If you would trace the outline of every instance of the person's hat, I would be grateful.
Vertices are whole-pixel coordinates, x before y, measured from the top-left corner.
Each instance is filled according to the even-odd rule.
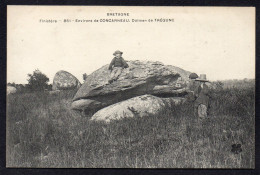
[[[122,52],[118,50],[114,52],[113,55],[119,54],[123,54],[123,52]]]
[[[198,75],[195,73],[191,73],[189,76],[190,79],[194,79],[198,78]]]
[[[199,75],[201,76],[194,80],[197,81],[208,82],[208,80],[206,78],[206,74],[201,74]]]

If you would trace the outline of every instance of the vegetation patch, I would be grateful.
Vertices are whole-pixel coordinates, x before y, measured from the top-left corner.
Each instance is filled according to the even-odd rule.
[[[254,84],[248,85],[239,82],[243,86],[232,86],[219,90],[211,90],[211,106],[207,120],[199,120],[193,116],[193,104],[188,102],[166,110],[155,116],[131,118],[127,118],[107,124],[88,120],[92,116],[83,116],[69,108],[76,91],[62,91],[56,94],[50,94],[46,92],[20,93],[9,95],[7,101],[7,167],[51,167],[96,168],[100,167],[105,168],[254,168],[255,156],[255,120],[254,97],[255,93]]]

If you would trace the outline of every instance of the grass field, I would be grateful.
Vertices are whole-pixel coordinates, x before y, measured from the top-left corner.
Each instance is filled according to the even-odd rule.
[[[163,111],[157,116],[152,116],[144,118],[126,119],[109,124],[97,123],[89,121],[90,116],[84,116],[74,111],[70,110],[70,105],[73,97],[76,91],[64,91],[57,94],[47,94],[49,92],[21,94],[12,94],[8,96],[7,107],[7,167],[71,167],[75,168],[84,167],[90,168],[94,167],[107,168],[208,168],[255,168],[255,141],[254,84],[250,87],[246,86],[246,88],[237,87],[211,92],[211,107],[209,112],[209,118],[201,121],[193,117],[192,104],[188,103]],[[231,152],[231,145],[238,143],[242,145],[242,152],[238,154]]]

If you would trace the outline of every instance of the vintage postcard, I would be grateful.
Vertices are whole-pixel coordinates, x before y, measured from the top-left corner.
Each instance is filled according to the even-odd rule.
[[[6,137],[6,167],[41,168],[248,168],[255,168],[255,7],[188,7],[90,6],[7,6],[7,94]]]

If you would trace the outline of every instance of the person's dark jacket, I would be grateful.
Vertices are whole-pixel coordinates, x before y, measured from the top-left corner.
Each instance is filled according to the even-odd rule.
[[[111,62],[109,66],[109,70],[112,70],[113,65],[115,67],[121,67],[125,68],[129,67],[125,60],[121,57],[119,58],[114,57]]]
[[[201,104],[203,104],[207,106],[208,109],[209,105],[209,97],[208,92],[209,94],[209,89],[207,85],[205,84],[204,83],[203,88],[200,86],[199,85],[195,92],[196,96],[197,94],[197,99],[195,101],[195,105],[196,107],[200,105]]]
[[[187,97],[186,95],[188,101],[193,102],[194,102],[196,98],[195,96],[196,94],[194,93],[197,93],[196,90],[198,87],[199,85],[200,87],[200,83],[194,80],[190,80],[188,84],[188,90],[191,92],[188,92]]]

